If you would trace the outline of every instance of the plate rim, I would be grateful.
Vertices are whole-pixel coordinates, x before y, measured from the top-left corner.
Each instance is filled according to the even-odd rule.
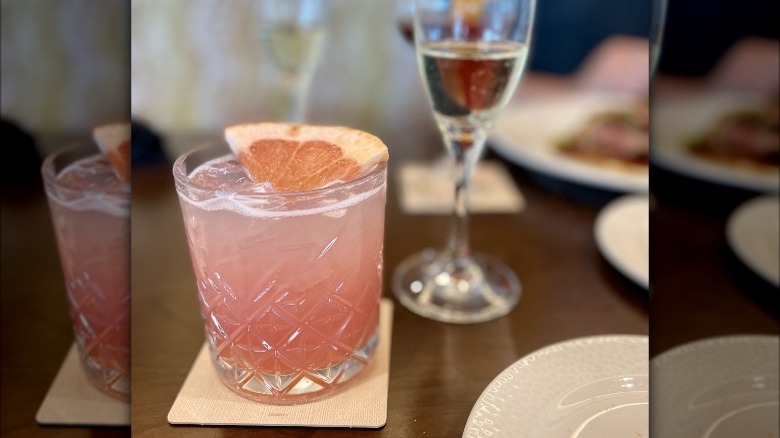
[[[562,340],[544,346],[534,350],[526,354],[514,361],[497,374],[486,386],[475,401],[470,412],[463,430],[462,438],[468,438],[469,427],[480,403],[500,379],[506,378],[505,374],[524,361],[535,361],[536,358],[560,353],[564,349],[590,342],[613,342],[617,345],[628,343],[643,343],[648,352],[648,356],[646,361],[647,367],[646,371],[649,377],[649,335],[624,333],[625,334],[606,334],[583,336]]]
[[[599,211],[593,225],[593,232],[598,249],[611,266],[632,281],[644,289],[649,291],[650,287],[650,281],[649,274],[646,278],[636,271],[633,266],[622,261],[607,242],[605,224],[607,219],[611,216],[618,213],[627,206],[637,202],[645,202],[648,207],[648,215],[650,199],[648,194],[629,194],[617,198],[611,201]],[[649,262],[649,253],[648,255],[648,264]]]
[[[658,354],[650,360],[650,373],[655,376],[657,388],[659,375],[659,367],[672,365],[667,364],[681,357],[697,357],[696,353],[703,350],[724,354],[729,351],[723,349],[724,345],[746,345],[753,344],[757,347],[762,347],[764,343],[774,347],[780,345],[780,336],[767,333],[735,333],[737,334],[715,335],[701,338],[678,345]],[[662,407],[669,400],[680,402],[680,397],[670,397],[667,392],[667,397],[660,403]],[[659,403],[658,397],[663,391],[657,391],[655,397],[651,391],[651,403]],[[711,380],[721,381],[727,377],[734,378],[730,376],[715,375]],[[681,429],[673,424],[667,431],[680,433]],[[673,402],[670,412],[677,412],[676,406],[681,405]],[[701,369],[701,363],[694,361],[693,368]],[[699,373],[693,374],[700,377],[707,374]],[[745,363],[755,366],[751,361]],[[759,351],[770,351],[766,348]],[[650,426],[657,430],[657,426]],[[684,399],[681,404],[685,406]]]
[[[771,284],[776,286],[780,286],[780,272],[776,273],[766,271],[763,266],[755,263],[738,236],[739,234],[741,221],[747,216],[754,212],[756,208],[764,203],[769,203],[774,204],[771,206],[780,205],[780,198],[776,195],[769,195],[765,194],[754,197],[742,203],[733,211],[729,214],[725,228],[726,239],[729,246],[739,259],[744,264],[753,272]]]

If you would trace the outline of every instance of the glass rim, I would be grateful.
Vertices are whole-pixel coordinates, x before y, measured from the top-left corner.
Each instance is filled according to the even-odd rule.
[[[41,174],[45,184],[51,185],[70,190],[81,190],[81,188],[69,183],[58,180],[58,177],[65,168],[58,171],[54,162],[59,158],[67,154],[78,154],[72,162],[68,166],[78,161],[93,157],[103,155],[96,144],[85,140],[72,143],[49,153],[44,159],[41,165]]]
[[[268,197],[282,197],[289,198],[322,196],[334,192],[346,190],[363,184],[386,174],[388,163],[384,161],[376,164],[368,171],[356,178],[348,181],[340,181],[318,188],[302,190],[282,191],[273,190],[266,192],[259,192],[252,189],[260,183],[255,182],[250,188],[235,190],[218,189],[224,191],[231,191],[237,194],[248,195],[259,198]],[[205,161],[201,165],[208,161],[228,156],[236,157],[225,141],[212,141],[197,146],[180,155],[173,163],[173,175],[176,183],[184,186],[189,190],[195,190],[201,192],[212,192],[216,190],[212,187],[207,187],[193,182],[190,176],[192,172],[186,173],[184,162],[194,154],[219,147],[223,147],[227,153],[222,155],[216,155]],[[181,195],[181,190],[176,189]]]

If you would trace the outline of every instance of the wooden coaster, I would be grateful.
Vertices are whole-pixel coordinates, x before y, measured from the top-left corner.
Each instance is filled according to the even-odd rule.
[[[389,299],[381,299],[380,336],[374,359],[366,370],[345,391],[321,400],[290,406],[279,406],[255,402],[235,394],[221,382],[211,361],[208,345],[204,343],[168,415],[168,422],[175,425],[221,425],[333,427],[376,428],[386,425],[387,409],[390,351],[392,327],[393,302]]]
[[[77,346],[73,342],[60,369],[36,415],[36,421],[43,425],[85,425],[108,426],[130,426],[130,404],[107,395],[95,388],[88,379],[80,362]]]
[[[448,214],[452,212],[454,190],[453,186],[452,169],[445,163],[427,163],[414,162],[405,164],[399,169],[400,195],[400,205],[406,214]],[[517,213],[525,208],[525,199],[504,166],[497,162],[486,161],[478,163],[472,175],[470,184],[469,211],[473,213]]]

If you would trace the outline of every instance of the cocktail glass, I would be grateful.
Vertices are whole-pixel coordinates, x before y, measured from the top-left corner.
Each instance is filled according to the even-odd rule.
[[[173,171],[180,200],[195,276],[205,331],[213,363],[222,382],[242,397],[273,404],[290,404],[318,399],[331,394],[358,375],[369,364],[378,341],[379,306],[382,287],[382,259],[386,178],[386,163],[355,180],[318,189],[296,192],[274,192],[252,182],[225,143],[198,148],[183,155],[175,162]]]
[[[130,186],[118,178],[108,162],[104,159],[96,145],[91,143],[63,149],[48,156],[42,166],[42,173],[65,281],[70,314],[82,365],[90,382],[101,391],[119,399],[129,400],[130,388],[130,290],[129,271],[130,231]]]

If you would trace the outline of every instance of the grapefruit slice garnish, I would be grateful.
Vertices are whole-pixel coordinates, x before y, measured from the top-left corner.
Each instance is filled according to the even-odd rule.
[[[338,182],[349,181],[363,174],[380,163],[387,161],[389,157],[387,147],[379,138],[366,132],[346,127],[302,125],[283,123],[257,123],[231,126],[225,129],[226,140],[251,178],[258,183],[268,183],[277,191],[295,191],[319,188]]]
[[[125,123],[116,123],[112,124],[102,125],[93,128],[93,137],[102,153],[112,166],[115,172],[120,179],[125,182],[130,182],[131,162],[131,129],[129,124]]]

